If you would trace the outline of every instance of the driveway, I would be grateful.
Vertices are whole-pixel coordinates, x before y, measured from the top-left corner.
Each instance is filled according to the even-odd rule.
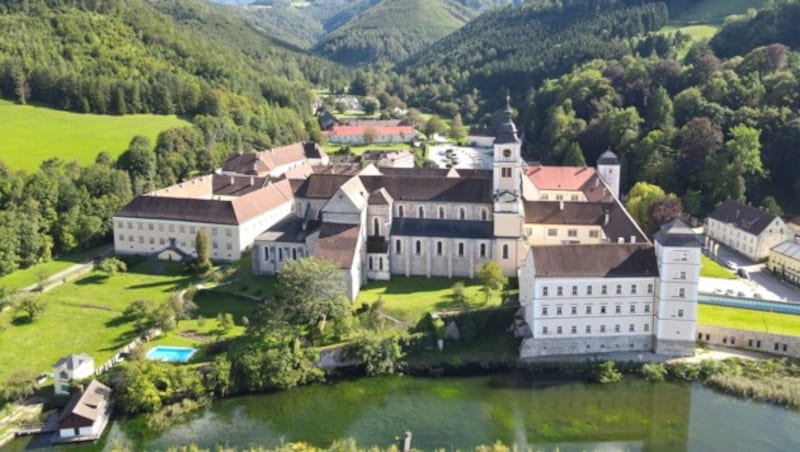
[[[800,301],[800,289],[780,281],[766,270],[766,264],[753,262],[720,243],[717,261],[724,265],[724,262],[729,261],[736,263],[739,268],[743,268],[748,272],[750,279],[737,278],[737,280],[730,280],[701,277],[700,286],[700,292],[726,294],[729,290],[733,292],[733,296],[738,296],[738,292],[745,293],[744,297],[753,298],[755,294],[759,294],[763,299],[779,301]]]

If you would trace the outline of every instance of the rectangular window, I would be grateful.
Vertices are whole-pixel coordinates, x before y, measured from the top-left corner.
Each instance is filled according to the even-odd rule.
[[[587,334],[591,334],[592,330],[591,325],[586,325],[585,329],[585,333]]]
[[[577,313],[577,306],[573,305],[572,307],[571,305],[571,313],[572,315],[576,315]]]
[[[218,228],[214,227],[213,229],[212,227],[212,236],[217,236],[218,234]]]
[[[647,304],[645,305],[644,306],[644,312],[646,313],[650,313],[650,306],[651,305]]]
[[[465,246],[463,242],[459,242],[461,243],[458,243],[458,256],[460,257],[464,257],[465,253]]]
[[[544,296],[548,296],[548,287],[546,286],[545,285],[542,289],[542,295]]]
[[[149,244],[153,245],[155,242],[153,237],[150,237],[149,240]]]
[[[417,240],[415,243],[415,254],[417,255],[421,255],[422,251],[422,244],[420,240]]]
[[[119,234],[118,236],[118,240],[120,241],[124,241],[125,240],[125,236],[123,234]]]
[[[399,255],[400,254],[402,254],[402,243],[400,240],[396,240],[395,245],[395,253]]]
[[[164,230],[164,224],[160,223],[159,225],[158,223],[158,231],[163,232]]]
[[[599,231],[594,230],[590,230],[592,231],[589,231],[589,237],[592,238],[599,238]]]
[[[601,293],[602,295],[606,295],[607,293],[607,287],[606,285],[602,285],[601,288]]]
[[[615,312],[616,314],[620,314],[621,312],[621,305],[615,305]]]
[[[130,222],[127,222],[128,229],[133,229],[133,225],[132,222],[128,221]]]
[[[542,333],[543,335],[547,335],[548,333],[548,328],[547,326],[543,326],[542,329]]]
[[[586,305],[586,309],[585,310],[586,314],[590,314],[592,313],[592,309],[591,305]]]
[[[562,308],[561,306],[557,306],[557,310],[556,314],[558,315],[562,315]]]
[[[633,333],[634,331],[635,333],[635,325],[633,324],[629,324],[629,332]]]
[[[217,249],[218,247],[218,243],[216,241],[212,241],[212,247],[213,249]]]
[[[140,234],[139,239],[139,243],[144,243],[144,236],[143,238]]]
[[[502,177],[505,178],[510,178],[511,176],[511,168],[503,168],[501,169],[502,173]]]
[[[605,333],[606,331],[605,325],[601,325],[600,328],[600,333]]]
[[[165,244],[165,240],[162,236],[160,239],[159,237],[159,245],[163,245]]]
[[[185,233],[185,226],[183,225],[179,225],[179,233]]]
[[[141,223],[137,223],[137,228],[138,230],[142,230],[143,228],[143,224]]]
[[[568,237],[577,237],[577,230],[575,229],[568,229]]]
[[[557,288],[557,295],[559,296],[563,296],[563,287],[559,286]]]
[[[170,224],[168,228],[168,229],[170,233],[174,233],[175,229],[174,224]]]
[[[226,229],[225,233],[226,237],[230,237],[232,236],[232,232],[231,229]]]
[[[616,293],[617,295],[621,295],[622,293],[622,288],[621,284],[617,284],[616,287]]]
[[[195,234],[196,233],[196,229],[195,226],[190,226],[189,231],[191,234]]]
[[[629,308],[629,312],[631,313],[635,313],[636,311],[636,306],[633,304],[631,304]]]
[[[614,332],[616,333],[620,333],[621,331],[621,329],[619,324],[616,324],[614,328]]]
[[[685,298],[685,289],[683,288],[679,288],[679,290],[678,294],[679,298]]]
[[[685,280],[686,278],[686,273],[685,271],[681,271],[680,274],[680,278],[681,280]]]
[[[562,326],[557,326],[556,334],[561,335],[563,331],[562,330]]]
[[[586,295],[592,295],[592,286],[587,286],[586,289]]]
[[[573,296],[577,296],[578,294],[578,287],[576,286],[572,286],[572,294]]]
[[[543,316],[547,316],[548,314],[548,308],[547,306],[543,306],[542,309],[542,314]]]
[[[441,241],[437,241],[436,248],[437,256],[442,256],[443,252],[443,244]]]
[[[153,231],[154,229],[154,225],[151,223],[148,224],[148,229],[149,231]]]
[[[602,314],[606,314],[607,310],[606,306],[601,306],[600,309],[600,313]]]
[[[573,325],[572,327],[571,325],[571,334],[577,334],[577,326]]]
[[[636,293],[637,295],[637,287],[634,283],[632,286],[631,284],[631,294],[635,295]]]
[[[649,324],[645,323],[643,326],[643,331],[645,332],[649,332]]]
[[[227,243],[226,245],[226,249],[228,250],[232,250],[232,245],[231,243]]]
[[[684,311],[681,309],[679,309],[677,315],[680,318],[684,317]]]
[[[648,294],[652,294],[653,292],[653,284],[648,284],[647,288],[647,292]]]
[[[281,262],[283,261],[283,248],[278,248],[278,261]]]
[[[547,234],[552,237],[553,236],[557,236],[557,229],[553,228],[549,228]]]
[[[481,258],[485,258],[486,256],[486,244],[482,243],[480,245],[480,256]]]
[[[263,248],[264,252],[263,254],[264,256],[264,260],[268,262],[270,258],[270,254],[269,247],[265,247]]]

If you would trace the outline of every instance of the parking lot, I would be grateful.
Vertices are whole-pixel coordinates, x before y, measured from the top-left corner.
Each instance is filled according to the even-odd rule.
[[[749,276],[749,280],[740,277],[734,280],[701,277],[700,284],[700,292],[751,298],[762,298],[766,300],[787,301],[800,301],[800,290],[790,285],[781,282],[767,271],[765,263],[755,263],[744,257],[727,247],[720,244],[718,256],[716,260],[723,265],[729,261],[733,263],[739,268],[745,269]]]

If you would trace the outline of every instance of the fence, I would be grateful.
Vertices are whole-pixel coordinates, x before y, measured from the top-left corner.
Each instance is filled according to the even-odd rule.
[[[800,303],[788,301],[784,302],[763,300],[759,299],[730,297],[704,293],[700,293],[698,297],[699,303],[713,305],[730,307],[772,312],[800,315]]]

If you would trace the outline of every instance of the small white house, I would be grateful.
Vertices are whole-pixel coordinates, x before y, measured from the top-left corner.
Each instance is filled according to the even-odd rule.
[[[83,353],[81,354],[73,354],[58,360],[53,366],[54,390],[56,395],[68,395],[70,392],[70,382],[75,381],[82,380],[93,375],[95,370],[93,358],[87,354]]]
[[[92,381],[86,388],[81,387],[74,395],[57,420],[57,434],[53,442],[65,442],[92,441],[100,437],[108,422],[111,412],[111,389],[96,380]]]

